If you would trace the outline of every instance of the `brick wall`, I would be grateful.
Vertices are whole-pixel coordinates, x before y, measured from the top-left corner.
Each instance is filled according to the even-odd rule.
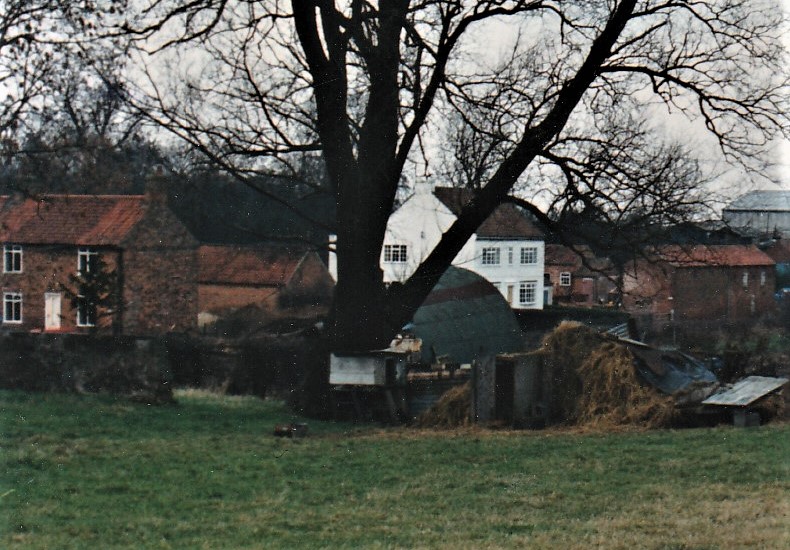
[[[163,196],[150,196],[142,219],[124,239],[123,285],[124,289],[124,334],[147,335],[189,331],[197,326],[198,301],[197,280],[197,241],[166,205]]]
[[[113,333],[113,322],[123,334],[147,336],[167,333],[187,331],[197,326],[197,242],[163,203],[156,201],[147,205],[144,217],[118,247],[89,247],[100,253],[110,270],[116,270],[122,290],[121,314],[111,317],[100,314],[95,332],[106,334]],[[22,296],[22,323],[3,322],[3,329],[12,332],[44,331],[45,321],[45,293],[61,293],[61,332],[87,332],[92,329],[76,326],[76,313],[67,295],[61,291],[60,283],[72,288],[68,276],[77,272],[79,246],[73,245],[23,245],[23,273],[0,273],[0,282],[3,292],[20,292]]]
[[[19,273],[0,273],[0,284],[3,292],[20,292],[22,296],[22,323],[3,322],[3,329],[13,332],[43,331],[45,324],[45,293],[59,293],[61,297],[61,331],[87,332],[88,328],[76,327],[76,310],[72,308],[69,298],[60,288],[61,283],[74,291],[78,290],[69,282],[69,276],[76,273],[78,261],[78,247],[61,245],[23,245],[23,271]],[[110,270],[116,269],[120,251],[105,248],[95,248],[101,255]],[[112,320],[108,317],[100,317],[98,324],[104,330],[109,331]]]
[[[694,320],[719,319],[733,323],[756,320],[763,316],[774,312],[775,304],[773,296],[775,281],[774,268],[766,267],[708,267],[681,269],[677,270],[673,279],[673,286],[675,313],[678,320]],[[744,286],[744,274],[747,281]]]
[[[662,334],[672,339],[697,338],[725,327],[747,326],[774,315],[776,306],[773,294],[775,275],[773,267],[724,267],[720,266],[679,268],[663,270],[659,265],[644,265],[640,266],[639,277],[626,276],[626,292],[624,299],[627,311],[636,319],[640,330],[648,339]],[[745,286],[743,274],[747,274]]]
[[[142,250],[138,249],[129,249],[124,252],[123,261],[123,301],[124,305],[123,322],[123,334],[150,335],[188,331],[197,326],[198,296],[196,279],[197,269],[197,257],[195,248],[183,249],[159,248]]]

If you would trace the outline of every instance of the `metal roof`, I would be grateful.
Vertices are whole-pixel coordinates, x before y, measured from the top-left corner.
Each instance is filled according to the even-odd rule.
[[[747,406],[764,396],[769,394],[779,389],[789,381],[785,378],[780,378],[756,376],[750,376],[737,382],[731,387],[715,394],[706,399],[701,403],[709,405],[734,406]]]
[[[779,191],[760,190],[747,193],[739,197],[724,209],[726,211],[763,211],[790,212],[790,191]]]
[[[628,348],[637,360],[636,365],[637,372],[647,383],[664,393],[670,395],[696,382],[715,383],[718,378],[700,362],[685,354],[674,350],[663,350],[650,347],[642,343],[625,339],[619,341]]]
[[[523,349],[521,332],[515,316],[503,296],[493,285],[477,274],[461,268],[449,267],[415,315],[412,322],[412,332],[422,340],[422,361],[432,363],[440,356],[449,356],[449,361],[459,363],[470,363],[477,358],[502,353],[519,351]]]

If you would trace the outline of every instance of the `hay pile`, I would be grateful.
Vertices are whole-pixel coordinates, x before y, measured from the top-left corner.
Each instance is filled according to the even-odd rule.
[[[456,386],[445,392],[433,406],[419,415],[415,420],[415,425],[422,428],[445,428],[465,426],[471,424],[471,408],[472,394],[471,381],[462,385]]]
[[[676,418],[676,409],[673,399],[644,384],[637,378],[633,355],[626,347],[610,340],[579,323],[563,322],[543,340],[543,350],[546,356],[544,363],[544,382],[548,390],[550,422],[601,427],[627,425],[636,425],[654,428],[671,426]]]
[[[634,366],[634,358],[627,348],[613,342],[606,342],[591,352],[590,356],[580,365],[577,371],[582,381],[582,391],[577,406],[576,424],[600,426],[625,425],[636,425],[653,428],[670,427],[676,419],[677,415],[674,399],[645,385],[638,380]]]

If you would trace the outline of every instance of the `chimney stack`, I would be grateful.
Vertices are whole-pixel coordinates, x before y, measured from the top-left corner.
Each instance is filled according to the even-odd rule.
[[[145,184],[145,195],[149,203],[167,204],[167,190],[169,181],[165,173],[164,167],[160,164],[156,164],[153,168],[151,172],[146,179]]]

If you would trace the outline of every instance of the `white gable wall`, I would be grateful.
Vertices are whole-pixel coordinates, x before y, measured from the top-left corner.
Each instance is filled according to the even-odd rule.
[[[513,308],[542,309],[544,294],[543,281],[545,249],[543,240],[495,240],[483,239],[473,235],[453,261],[453,265],[474,271],[496,285]],[[418,188],[418,192],[413,195],[390,217],[382,251],[381,262],[385,282],[405,281],[416,269],[421,261],[433,250],[443,234],[457,218],[431,191]],[[500,262],[496,265],[483,265],[483,251],[486,247],[499,249]],[[399,246],[406,245],[406,262],[399,257],[394,261],[385,257],[387,246]],[[535,263],[521,264],[521,248],[535,249]]]
[[[380,264],[384,274],[384,282],[404,281],[412,275],[421,262],[433,249],[440,240],[442,235],[456,219],[455,215],[429,191],[421,189],[406,200],[402,206],[392,214],[388,222]],[[474,237],[463,248],[453,263],[462,266],[473,261],[475,250]],[[401,246],[406,245],[406,261],[388,261],[386,257],[387,246]]]
[[[473,235],[453,261],[453,265],[476,272],[495,285],[514,309],[542,309],[544,305],[544,288],[543,283],[545,248],[543,240],[499,240],[483,239]],[[433,249],[440,240],[442,235],[457,218],[428,188],[419,188],[417,192],[404,202],[402,206],[389,217],[380,263],[385,282],[402,282],[412,275],[421,262]],[[487,248],[499,248],[499,264],[483,265],[483,251]],[[535,263],[521,264],[521,248],[534,248],[536,252]],[[398,247],[396,261],[384,260],[388,246],[400,247],[406,245],[404,262]],[[329,271],[336,281],[337,274],[335,253],[329,252]]]

